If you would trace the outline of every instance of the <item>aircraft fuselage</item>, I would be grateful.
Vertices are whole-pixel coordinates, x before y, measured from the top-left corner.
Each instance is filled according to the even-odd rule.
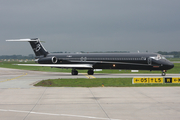
[[[168,70],[174,67],[174,64],[169,61],[166,59],[165,58],[163,59],[161,55],[154,53],[81,53],[69,54],[63,53],[61,54],[49,54],[45,57],[48,58],[48,57],[51,58],[53,57],[58,60],[53,64],[91,64],[93,65],[93,69],[118,69],[137,70]],[[38,57],[39,61],[38,63],[43,64],[50,64],[53,62],[49,61],[50,62],[44,61],[40,61],[42,57]],[[73,68],[76,69],[87,69],[85,68]],[[157,57],[159,56],[160,58],[155,59],[155,57]]]

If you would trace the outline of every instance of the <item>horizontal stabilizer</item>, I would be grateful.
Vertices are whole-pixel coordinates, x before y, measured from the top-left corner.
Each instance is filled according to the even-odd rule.
[[[66,68],[93,68],[92,65],[93,64],[15,64],[13,65],[27,66],[38,66],[49,67],[53,67]]]
[[[6,40],[7,41],[12,41],[21,42],[25,42],[36,41],[40,41],[40,39],[36,38],[32,38],[34,39],[18,39]]]
[[[11,41],[15,42],[13,41],[18,42],[29,42],[36,56],[42,56],[46,57],[47,55],[48,54],[49,54],[47,50],[45,49],[41,43],[40,39],[36,38],[30,38],[32,39],[26,38],[28,39],[17,39],[5,40],[7,41]]]

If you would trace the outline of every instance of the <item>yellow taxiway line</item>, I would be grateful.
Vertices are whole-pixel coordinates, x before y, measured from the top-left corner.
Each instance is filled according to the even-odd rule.
[[[97,78],[91,75],[89,75],[85,73],[80,73],[82,74],[88,78],[90,79],[93,78]]]
[[[27,75],[27,73],[23,73],[23,75],[15,77],[15,78],[8,79],[1,81],[0,82],[4,82],[17,79],[19,78]]]

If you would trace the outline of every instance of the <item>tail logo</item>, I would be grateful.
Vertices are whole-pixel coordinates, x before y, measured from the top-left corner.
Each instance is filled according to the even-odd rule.
[[[34,47],[34,51],[38,52],[41,48],[41,46],[42,45],[38,44],[37,44],[35,49]]]

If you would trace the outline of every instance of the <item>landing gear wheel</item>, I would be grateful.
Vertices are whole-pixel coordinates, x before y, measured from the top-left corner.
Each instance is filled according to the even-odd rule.
[[[166,74],[166,70],[162,70],[162,76],[165,76]]]
[[[78,71],[74,69],[73,69],[71,73],[73,75],[78,75]]]
[[[88,70],[88,75],[93,75],[94,73],[93,69],[89,69],[91,70]]]
[[[162,72],[162,76],[166,76],[166,73],[164,72]]]

